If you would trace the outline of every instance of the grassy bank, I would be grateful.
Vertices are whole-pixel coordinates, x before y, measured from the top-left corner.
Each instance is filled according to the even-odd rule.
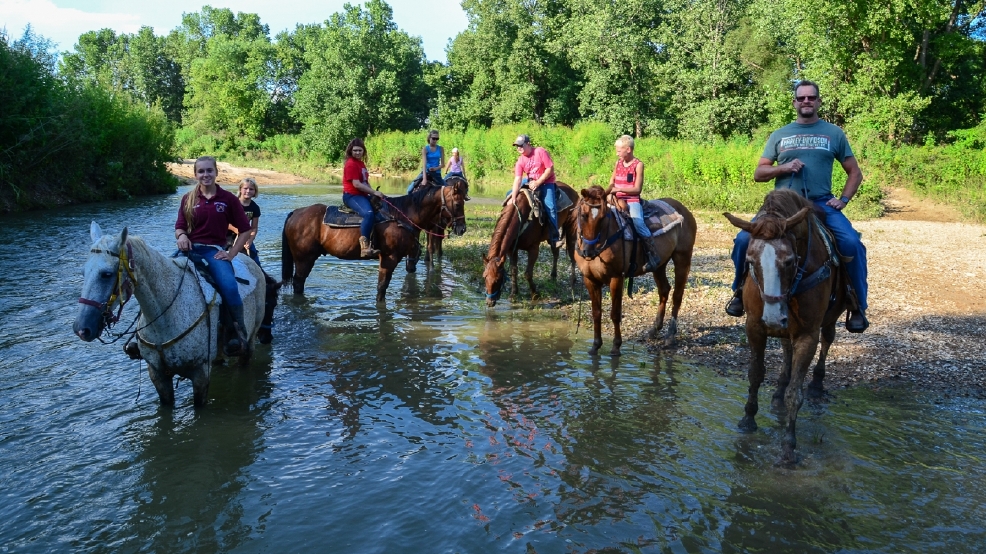
[[[955,206],[970,220],[986,222],[986,127],[955,133],[955,142],[947,145],[893,146],[870,136],[850,137],[866,179],[846,212],[852,220],[879,217],[883,210],[881,203],[884,188],[907,188],[919,196]],[[648,137],[636,140],[636,155],[646,163],[645,198],[672,196],[694,209],[754,213],[773,184],[752,182],[752,173],[766,139],[765,135],[748,139],[703,143]],[[559,179],[578,189],[593,184],[607,185],[614,161],[613,144],[615,137],[606,125],[588,122],[572,128],[517,124],[462,131],[442,131],[441,142],[447,150],[457,146],[462,153],[473,193],[480,195],[501,195],[509,188],[517,154],[511,143],[518,134],[528,133],[536,144],[548,148],[555,162]],[[232,163],[290,172],[315,179],[338,169],[338,162],[310,154],[299,137],[280,136],[267,139],[258,150],[221,157]],[[394,132],[367,138],[371,171],[410,179],[418,172],[425,132],[403,133]],[[838,165],[832,171],[837,195],[846,177]]]

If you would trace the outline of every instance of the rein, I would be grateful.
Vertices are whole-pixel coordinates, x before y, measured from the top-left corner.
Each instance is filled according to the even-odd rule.
[[[831,248],[823,229],[818,230],[823,233],[823,239],[828,252],[828,256],[821,266],[805,279],[806,269],[811,252],[813,234],[813,221],[816,226],[820,225],[813,214],[808,220],[808,237],[805,255],[796,271],[796,276],[788,291],[781,295],[769,295],[765,293],[762,285],[756,278],[756,273],[750,263],[749,274],[756,285],[763,301],[768,304],[787,303],[792,297],[811,289],[827,279],[831,274],[831,268],[835,263]],[[790,241],[797,257],[797,251],[796,244],[793,237]]]
[[[577,249],[580,255],[587,260],[593,260],[618,241],[624,232],[624,226],[622,221],[618,221],[618,227],[615,233],[608,237],[604,243],[596,249],[594,253],[590,253],[589,248],[599,242],[603,231],[601,229],[594,239],[587,239],[582,233],[582,217],[577,217],[576,221],[577,225],[578,239],[580,245]],[[580,198],[576,212],[583,205],[601,210],[605,209],[605,205],[595,205],[586,203]],[[606,209],[605,219],[614,218],[612,210]]]
[[[435,233],[425,229],[418,225],[407,215],[385,197],[381,199],[400,214],[417,229],[429,235],[440,238],[447,238],[448,235],[440,233]],[[456,217],[448,207],[447,207],[443,188],[440,192],[442,210],[447,211],[452,219],[451,222],[466,219],[464,215]]]

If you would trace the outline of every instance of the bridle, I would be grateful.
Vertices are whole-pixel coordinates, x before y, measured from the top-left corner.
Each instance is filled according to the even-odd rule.
[[[596,209],[606,212],[598,219],[603,219],[614,218],[613,212],[604,201],[598,204],[591,204],[587,202],[582,197],[576,206],[577,218],[576,216],[577,238],[578,241],[577,250],[580,256],[587,260],[593,260],[614,244],[624,234],[624,223],[618,219],[618,229],[610,236],[601,245],[594,249],[589,250],[594,246],[601,241],[602,229],[601,228],[594,239],[585,238],[582,231],[582,207],[584,206],[590,209]]]
[[[464,207],[462,216],[455,216],[453,211],[449,206],[450,204],[455,207],[454,203],[445,200],[445,189],[449,189],[454,193],[454,186],[450,186],[442,187],[441,196],[441,203],[440,222],[442,222],[441,227],[443,230],[449,226],[460,220],[465,223]],[[443,235],[443,239],[448,236]],[[468,195],[465,199],[468,200]]]
[[[769,295],[765,293],[762,284],[757,280],[752,261],[748,263],[748,273],[757,287],[762,300],[766,304],[788,303],[792,297],[809,290],[829,278],[831,274],[831,268],[838,263],[833,254],[833,250],[830,240],[825,231],[821,229],[816,217],[812,214],[807,219],[808,231],[807,246],[803,259],[798,253],[796,240],[792,233],[785,234],[796,259],[796,272],[795,277],[787,292],[780,295]],[[812,246],[812,240],[814,233],[813,225],[819,226],[828,255],[823,264],[805,279],[805,273]]]
[[[116,252],[96,248],[92,248],[89,253],[105,253],[118,259],[116,284],[107,301],[102,303],[94,300],[82,297],[78,298],[79,303],[97,308],[101,311],[104,327],[109,328],[118,322],[125,305],[132,296],[135,288],[138,284],[134,274],[133,253],[129,241],[125,243],[126,248]],[[113,307],[119,300],[119,308],[116,314],[113,314]]]

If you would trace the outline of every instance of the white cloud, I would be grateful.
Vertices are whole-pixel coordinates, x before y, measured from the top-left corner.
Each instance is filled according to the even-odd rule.
[[[140,27],[140,17],[134,14],[118,13],[92,13],[73,8],[64,8],[56,6],[51,0],[0,0],[0,25],[6,29],[8,37],[16,39],[21,37],[26,26],[30,24],[34,32],[57,43],[59,50],[72,50],[80,35],[88,31],[104,28],[112,28],[118,32],[129,33],[136,32]]]

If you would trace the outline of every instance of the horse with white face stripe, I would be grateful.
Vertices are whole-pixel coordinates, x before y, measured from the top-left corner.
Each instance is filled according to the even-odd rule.
[[[807,371],[821,339],[821,351],[808,388],[810,396],[821,396],[827,352],[835,336],[835,325],[847,306],[847,278],[834,247],[834,241],[814,211],[812,203],[790,190],[780,189],[768,194],[761,209],[752,221],[746,221],[727,213],[725,217],[735,226],[750,233],[751,238],[747,254],[748,274],[743,290],[743,301],[746,314],[746,331],[751,351],[749,374],[750,389],[744,416],[739,424],[741,430],[751,432],[757,429],[755,418],[758,408],[757,394],[765,376],[764,354],[768,337],[780,337],[783,350],[783,366],[772,404],[779,408],[782,398],[787,409],[787,427],[783,442],[782,464],[797,463],[795,429],[797,414],[803,402],[802,388]]]

